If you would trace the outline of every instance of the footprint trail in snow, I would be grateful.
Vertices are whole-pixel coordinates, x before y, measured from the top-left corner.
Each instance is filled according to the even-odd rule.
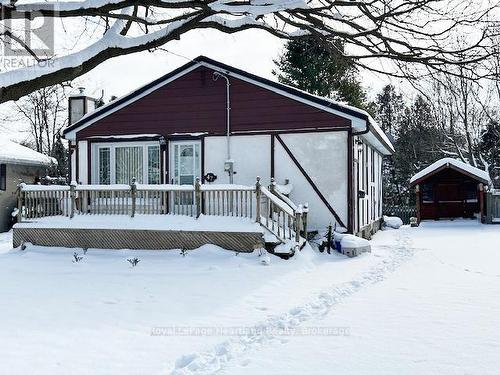
[[[208,375],[218,373],[231,363],[238,360],[250,350],[258,350],[262,345],[273,342],[282,343],[286,338],[279,336],[276,332],[287,329],[291,330],[299,328],[301,324],[323,317],[332,311],[335,305],[364,287],[384,280],[388,274],[397,269],[400,265],[413,256],[414,250],[411,245],[411,241],[406,232],[402,231],[399,235],[397,243],[388,257],[362,274],[357,278],[348,282],[332,286],[332,288],[317,295],[313,301],[293,308],[283,314],[272,317],[254,326],[249,334],[230,338],[207,351],[184,355],[177,359],[170,375]]]

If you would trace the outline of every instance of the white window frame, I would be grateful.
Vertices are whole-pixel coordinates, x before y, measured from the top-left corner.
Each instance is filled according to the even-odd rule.
[[[99,184],[99,149],[104,148],[110,148],[110,184],[116,184],[115,148],[120,147],[142,147],[143,153],[143,184],[148,184],[148,146],[160,146],[158,141],[139,141],[135,142],[112,142],[94,143],[92,150],[92,183]],[[159,147],[159,158],[161,158],[161,147]],[[161,180],[161,175],[162,171],[160,169],[160,182]]]
[[[174,156],[175,145],[199,145],[200,171],[199,169],[200,176],[194,176],[201,179],[202,169],[201,171],[202,165],[202,149],[200,140],[176,140],[174,141],[170,141],[169,148],[169,183],[173,183],[172,182],[175,176],[175,154]]]

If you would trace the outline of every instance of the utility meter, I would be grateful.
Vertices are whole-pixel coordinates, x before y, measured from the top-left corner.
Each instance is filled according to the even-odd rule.
[[[234,170],[234,161],[232,160],[226,160],[224,164],[224,171],[228,173],[230,182],[232,185],[233,181],[233,174],[235,173]]]
[[[232,174],[234,170],[234,161],[232,160],[226,160],[224,164],[224,171],[229,173]]]

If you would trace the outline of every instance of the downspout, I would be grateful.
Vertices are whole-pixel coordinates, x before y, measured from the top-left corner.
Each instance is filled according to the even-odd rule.
[[[369,119],[368,116],[365,118],[366,124],[366,128],[367,129],[356,132],[355,133],[353,130],[352,135],[355,136],[366,134],[370,131]]]
[[[231,158],[230,135],[230,113],[231,109],[230,104],[230,83],[229,78],[225,75],[217,71],[214,71],[213,76],[213,80],[216,81],[221,77],[226,80],[226,132],[227,154],[227,162],[231,163]],[[233,182],[233,168],[228,169],[229,177],[229,181],[231,185]]]

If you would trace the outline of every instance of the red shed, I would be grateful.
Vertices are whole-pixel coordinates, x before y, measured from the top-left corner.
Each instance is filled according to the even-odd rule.
[[[422,220],[431,219],[436,220],[442,218],[472,217],[479,212],[482,220],[485,212],[484,205],[484,187],[490,183],[490,178],[488,172],[474,167],[461,161],[450,158],[444,158],[435,162],[412,177],[410,181],[410,186],[416,188],[417,217],[419,222]]]

